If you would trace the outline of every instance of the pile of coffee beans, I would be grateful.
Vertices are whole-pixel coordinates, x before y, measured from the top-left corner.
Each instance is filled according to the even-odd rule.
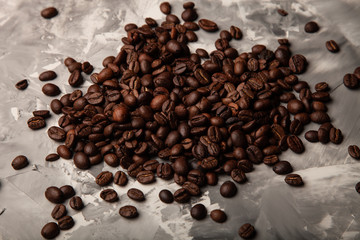
[[[103,61],[103,70],[93,74],[94,67],[88,62],[81,63],[68,56],[64,62],[70,73],[68,83],[73,87],[80,87],[84,80],[82,73],[91,74],[90,78],[93,83],[85,93],[78,89],[51,101],[50,108],[56,114],[61,114],[57,125],[48,128],[48,137],[60,143],[56,153],[49,154],[45,160],[72,159],[76,168],[84,170],[103,162],[114,168],[121,166],[127,173],[118,170],[114,175],[109,171],[100,172],[94,181],[102,187],[115,183],[120,186],[126,186],[129,176],[142,184],[151,184],[158,178],[175,181],[180,187],[173,193],[166,189],[159,192],[159,199],[166,204],[189,202],[191,198],[201,195],[201,188],[206,185],[217,185],[219,175],[228,175],[232,178],[221,185],[219,193],[227,199],[237,195],[237,186],[247,181],[246,174],[253,170],[253,165],[263,163],[271,167],[276,174],[286,175],[284,181],[291,186],[300,186],[304,184],[301,176],[294,173],[290,162],[278,159],[281,153],[289,149],[298,155],[306,150],[298,135],[302,134],[304,126],[312,122],[321,124],[320,129],[306,132],[304,137],[310,142],[341,144],[343,137],[341,131],[333,126],[325,104],[330,101],[329,86],[324,82],[318,83],[313,93],[306,81],[299,80],[297,75],[306,71],[308,63],[304,55],[292,53],[287,39],[278,39],[279,46],[273,51],[262,45],[254,45],[250,52],[239,52],[230,45],[231,39],[242,39],[241,29],[233,25],[227,30],[222,30],[214,44],[216,49],[210,53],[200,47],[192,54],[187,44],[199,40],[195,31],[218,32],[218,25],[210,19],[199,19],[193,2],[184,2],[181,20],[171,12],[171,5],[167,2],[162,2],[159,10],[166,15],[166,20],[160,23],[149,17],[141,27],[133,23],[125,25],[126,36],[121,39],[123,44],[117,55],[106,57]],[[44,238],[54,238],[63,230],[70,229],[75,223],[62,203],[69,198],[70,207],[79,211],[85,206],[71,186],[56,187],[52,186],[45,191],[45,197],[56,205],[51,215],[59,223],[51,222],[43,227],[41,233]],[[28,121],[28,127],[35,130],[46,127],[45,119],[51,115],[47,110],[37,110]],[[343,77],[345,86],[352,89],[359,87],[360,67]],[[191,208],[190,215],[197,220],[204,219],[208,214],[205,205],[197,204]],[[247,239],[255,236],[255,228],[247,222],[237,231],[240,237]],[[135,206],[127,205],[119,208],[119,214],[127,219],[139,216]],[[100,198],[111,203],[119,200],[116,190],[108,188],[101,191]],[[46,83],[41,89],[46,96],[58,96],[62,91],[53,83]],[[146,201],[145,196],[140,189],[130,188],[126,196],[135,201]],[[211,220],[220,223],[225,222],[228,216],[220,208],[210,212]],[[28,164],[26,156],[18,156],[12,163],[14,169],[21,169]],[[52,18],[58,14],[57,8],[49,7],[40,12],[43,18]],[[39,81],[49,81],[58,77],[54,71],[47,71],[40,74]],[[305,33],[316,33],[320,28],[316,22],[311,21],[304,26]],[[333,39],[325,43],[329,52],[339,52],[339,47]],[[349,154],[356,159],[360,159],[360,152],[358,146],[349,146]],[[16,83],[16,88],[23,90],[28,84],[26,79]],[[289,15],[284,9],[277,9],[281,16]]]

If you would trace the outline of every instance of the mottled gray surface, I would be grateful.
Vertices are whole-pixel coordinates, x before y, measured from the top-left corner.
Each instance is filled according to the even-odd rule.
[[[53,163],[45,163],[44,157],[56,149],[56,144],[47,137],[46,130],[32,131],[27,128],[26,121],[35,109],[49,109],[50,98],[41,93],[42,82],[37,79],[39,73],[50,68],[59,74],[53,82],[59,85],[63,93],[71,92],[72,88],[67,83],[68,73],[62,62],[69,55],[80,61],[89,60],[99,72],[103,57],[116,54],[122,45],[120,40],[125,34],[123,28],[126,23],[133,22],[142,25],[144,17],[152,17],[159,20],[165,18],[158,9],[159,1],[134,0],[120,1],[109,0],[105,1],[50,1],[2,0],[0,11],[0,124],[0,239],[41,239],[40,230],[45,223],[52,220],[50,215],[53,205],[44,198],[44,190],[51,185],[72,184],[87,206],[80,213],[68,208],[77,223],[73,229],[61,232],[60,239],[238,239],[237,230],[245,221],[254,224],[258,232],[256,239],[360,239],[359,206],[359,196],[353,188],[360,179],[360,164],[347,155],[347,145],[359,144],[360,112],[358,108],[360,102],[359,91],[351,91],[342,86],[342,76],[360,65],[359,1],[355,0],[305,1],[296,0],[280,1],[215,1],[206,0],[196,2],[200,18],[205,17],[217,21],[220,28],[226,29],[231,25],[237,25],[243,30],[244,38],[240,41],[232,41],[231,45],[241,52],[248,51],[256,43],[266,44],[271,50],[276,48],[278,38],[288,37],[292,44],[292,51],[306,56],[310,64],[308,71],[299,78],[308,81],[312,88],[317,82],[327,81],[331,87],[333,100],[329,105],[329,113],[335,125],[343,131],[346,140],[339,146],[333,145],[311,144],[304,140],[306,152],[300,156],[287,151],[279,157],[291,162],[296,173],[301,174],[305,182],[304,188],[291,188],[284,183],[282,176],[275,175],[266,165],[256,166],[256,170],[248,175],[249,183],[238,186],[238,193],[235,198],[227,199],[220,197],[218,186],[206,188],[201,198],[193,198],[191,204],[177,204],[165,205],[157,199],[158,192],[165,187],[173,191],[178,187],[170,181],[159,180],[150,186],[142,186],[132,181],[125,187],[113,186],[120,195],[120,202],[113,204],[106,203],[99,199],[100,188],[94,182],[94,177],[103,169],[117,171],[107,166],[97,166],[88,171],[78,171],[73,168],[72,162],[61,159]],[[208,218],[202,221],[194,221],[189,214],[190,205],[198,202],[204,203],[209,211],[216,208],[225,209],[229,220],[222,224],[215,223]],[[193,52],[198,46],[210,50],[215,49],[213,43],[218,35],[198,31],[199,41],[190,45]],[[141,216],[137,220],[126,221],[117,214],[120,206],[130,203],[138,207]],[[133,204],[126,196],[127,189],[134,186],[142,189],[146,195],[147,201]],[[23,170],[15,171],[10,167],[11,160],[18,154],[28,155],[31,165]],[[40,12],[44,7],[55,5],[61,14],[50,20],[41,19]],[[321,30],[314,34],[307,34],[302,30],[305,23],[311,20],[319,22]],[[325,40],[336,40],[342,50],[337,54],[332,54],[325,49]],[[21,93],[13,85],[24,77],[30,80],[29,88]],[[181,14],[182,2],[171,1],[175,14]],[[290,12],[287,17],[281,17],[275,10],[280,7]],[[58,116],[53,115],[47,122],[48,126],[56,125]],[[314,124],[306,127],[306,131],[319,127]],[[90,85],[88,77],[83,89]],[[32,164],[37,164],[37,170],[32,170]],[[229,178],[223,177],[221,183]]]

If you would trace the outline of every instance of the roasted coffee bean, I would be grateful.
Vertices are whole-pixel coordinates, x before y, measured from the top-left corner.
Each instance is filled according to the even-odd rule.
[[[159,198],[162,202],[167,203],[172,203],[174,200],[173,194],[168,190],[164,189],[160,191],[159,194]]]
[[[76,152],[74,156],[74,163],[77,168],[85,170],[85,169],[89,169],[91,165],[90,162],[89,158],[85,153],[81,152]],[[59,155],[61,156],[60,153]]]
[[[191,216],[195,219],[198,220],[204,219],[206,217],[207,213],[206,207],[202,204],[197,204],[193,206],[190,211]]]
[[[235,184],[231,181],[226,181],[221,185],[220,189],[220,193],[223,197],[228,198],[230,198],[236,195],[237,191],[237,188]]]
[[[55,79],[57,76],[57,74],[53,71],[44,71],[46,72],[42,72],[39,76],[39,80],[42,81],[47,81]]]
[[[188,21],[188,22],[196,20],[198,16],[196,12],[197,11],[191,8],[187,9],[184,9],[186,10],[182,12],[181,17],[184,21]]]
[[[188,182],[184,182],[184,185],[183,183],[182,187],[187,190],[189,194],[193,196],[197,196],[200,195],[201,192],[199,186],[194,183],[187,181]]]
[[[15,84],[15,87],[20,90],[25,90],[28,86],[28,80],[26,79],[22,79],[24,80],[21,80]]]
[[[305,139],[309,141],[310,142],[318,142],[319,140],[318,136],[318,132],[314,130],[311,130],[305,133]]]
[[[54,186],[50,186],[52,187],[48,187],[45,192],[45,196],[50,202],[60,204],[58,203],[62,203],[64,200],[64,195],[62,191],[58,188]]]
[[[33,115],[36,117],[39,116],[37,117],[41,117],[45,119],[46,118],[50,117],[50,112],[47,110],[35,110],[37,111],[33,111]]]
[[[216,173],[212,172],[207,172],[205,176],[206,176],[206,181],[208,185],[213,186],[217,185],[218,179],[218,177]]]
[[[231,26],[230,29],[230,33],[232,37],[233,38],[237,40],[241,39],[242,38],[242,34],[241,30],[237,27],[235,26]]]
[[[46,126],[46,122],[45,122],[44,118],[40,117],[31,117],[27,122],[29,128],[33,130],[37,130],[45,127]]]
[[[89,62],[86,61],[82,63],[81,69],[84,73],[89,74],[91,74],[93,72],[94,68]]]
[[[286,183],[292,186],[300,186],[304,184],[302,179],[300,175],[296,174],[288,174],[287,176],[286,174],[285,181]]]
[[[18,156],[13,159],[11,164],[12,166],[15,170],[19,170],[26,167],[27,165],[28,167],[29,162],[26,156],[22,155],[20,155]]]
[[[244,224],[239,228],[238,233],[241,238],[245,239],[249,239],[254,237],[256,233],[255,230],[254,226],[250,225],[252,224],[246,223]]]
[[[293,170],[292,166],[291,165],[288,161],[280,161],[274,165],[273,170],[276,174],[278,174],[282,175],[291,173]]]
[[[58,221],[58,225],[61,231],[62,230],[66,230],[71,229],[74,225],[74,221],[72,217],[70,216],[65,216],[61,218]]]
[[[354,145],[350,145],[348,148],[348,152],[351,157],[358,160],[360,159],[360,150],[358,146]]]
[[[67,160],[71,159],[72,155],[72,152],[67,146],[63,145],[59,145],[57,148],[57,154],[61,157]]]
[[[112,189],[107,189],[103,190],[100,194],[100,197],[107,202],[114,202],[118,201],[118,195],[116,191]]]
[[[254,145],[250,145],[246,150],[246,152],[250,161],[256,164],[258,164],[262,162],[263,160],[263,156],[262,152],[258,147]]]
[[[57,99],[55,99],[51,101],[50,106],[51,110],[56,114],[60,114],[61,112],[62,107],[63,109],[63,104]]]
[[[124,206],[119,209],[119,213],[122,217],[130,219],[132,218],[136,218],[138,216],[138,212],[136,207],[129,205],[125,205],[127,206]]]
[[[83,209],[84,205],[82,199],[80,197],[76,196],[75,196],[71,198],[69,202],[70,207],[75,210],[79,210]]]
[[[293,56],[292,56],[289,61],[289,66],[292,72],[299,74],[304,72],[305,71],[307,66],[307,62],[306,58],[303,55],[297,54]]]
[[[126,185],[128,181],[127,177],[125,173],[121,171],[117,171],[114,176],[114,183],[120,186],[124,186]]]
[[[138,189],[134,188],[130,188],[127,192],[127,196],[131,199],[135,200],[136,201],[144,201],[145,199],[145,197],[142,191]]]
[[[268,155],[270,156],[265,156],[263,160],[264,164],[271,166],[275,164],[279,161],[279,159],[277,155]]]
[[[136,177],[137,181],[143,184],[147,184],[151,183],[155,181],[155,176],[153,172],[151,171],[140,171],[137,175]]]
[[[355,190],[359,193],[360,193],[360,182],[358,182],[355,186]]]
[[[170,164],[166,163],[162,163],[158,165],[156,172],[158,177],[160,177],[160,178],[168,180],[169,179],[173,176],[173,170]]]
[[[321,143],[325,144],[329,142],[330,141],[329,136],[329,131],[326,129],[320,127],[318,131],[318,138]]]
[[[55,153],[50,153],[52,154],[47,155],[45,159],[47,161],[55,161],[59,159],[61,157],[59,155]]]
[[[216,210],[212,210],[210,214],[211,219],[216,222],[221,223],[225,222],[227,220],[227,216],[224,211],[223,211],[219,209],[214,209]]]
[[[303,130],[303,125],[299,120],[295,119],[291,122],[289,129],[290,133],[295,135],[299,135]]]
[[[111,183],[113,179],[113,174],[111,172],[107,171],[104,171],[102,172],[97,176],[95,180],[96,182],[99,186],[105,186]]]
[[[282,16],[287,16],[288,14],[288,12],[286,10],[282,9],[277,9],[278,14],[280,14]]]
[[[46,224],[42,227],[41,234],[45,239],[53,239],[57,237],[59,235],[60,231],[59,226],[54,222],[50,222]]]
[[[305,107],[303,103],[297,99],[293,99],[289,101],[287,105],[287,108],[290,113],[295,114],[302,112],[303,112]]]
[[[190,195],[186,189],[182,188],[179,189],[175,191],[173,197],[174,195],[174,200],[179,203],[185,203],[189,201],[190,199]]]
[[[78,70],[74,70],[71,74],[68,80],[69,85],[73,87],[77,87],[81,85],[83,82],[83,78],[80,71]]]
[[[214,32],[218,30],[218,27],[216,23],[207,19],[200,19],[198,23],[200,27],[201,28],[206,31],[209,32]]]
[[[320,82],[315,85],[315,90],[319,92],[320,91],[327,91],[329,89],[329,85],[325,82]]]
[[[115,155],[117,154],[111,153],[109,153],[104,156],[104,160],[106,164],[112,167],[116,167],[119,166],[120,162],[119,158]]]
[[[326,112],[316,111],[310,114],[311,121],[314,121],[312,122],[323,124],[321,123],[329,122],[330,120],[330,118]]]
[[[58,10],[54,7],[50,7],[43,9],[41,12],[41,16],[46,19],[50,19],[58,15]]]
[[[318,31],[319,29],[319,27],[317,23],[313,21],[309,21],[311,22],[306,23],[304,28],[305,32],[310,33],[314,33]]]
[[[63,194],[65,199],[68,199],[74,196],[75,195],[75,191],[73,187],[69,185],[65,185],[61,187],[60,188],[60,189]]]
[[[54,84],[50,83],[45,84],[42,88],[42,91],[45,95],[50,96],[55,96],[59,95],[61,91],[60,90],[58,86]]]
[[[238,183],[242,183],[246,182],[247,179],[245,173],[240,169],[233,169],[231,172],[231,177],[234,181]]]
[[[292,135],[287,138],[287,144],[292,151],[299,154],[303,152],[304,152],[305,149],[301,140],[301,139],[294,135]]]
[[[61,204],[57,204],[54,208],[51,214],[52,217],[57,220],[61,218],[67,214],[67,211],[65,205]]]
[[[330,141],[335,144],[340,144],[342,142],[343,138],[343,137],[342,133],[340,129],[337,129],[333,127],[333,128],[330,129],[329,136]]]
[[[186,9],[193,9],[195,5],[193,2],[186,2],[184,3],[183,4],[183,8]]]
[[[54,126],[53,126],[49,128],[47,132],[49,137],[53,140],[60,142],[63,142],[65,140],[66,136],[66,132],[62,129],[58,127]]]
[[[343,81],[344,84],[347,88],[352,89],[357,89],[359,87],[360,83],[360,81],[358,77],[354,74],[349,74],[349,73],[345,75],[344,74]]]

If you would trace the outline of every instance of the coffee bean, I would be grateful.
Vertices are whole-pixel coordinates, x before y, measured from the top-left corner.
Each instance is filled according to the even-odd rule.
[[[151,183],[155,181],[155,176],[153,172],[151,171],[140,171],[137,175],[136,177],[137,181],[143,184],[147,184]]]
[[[190,22],[196,20],[198,16],[196,10],[192,9],[193,8],[190,8],[186,9],[182,12],[181,17],[184,21],[186,21]]]
[[[212,210],[210,214],[211,219],[216,222],[221,223],[225,222],[227,220],[227,216],[224,211],[223,211],[219,209],[214,209],[216,210]]]
[[[301,139],[294,135],[292,135],[287,138],[287,144],[292,151],[299,154],[304,152],[305,149],[301,140]]]
[[[242,38],[242,34],[241,30],[237,27],[235,26],[231,26],[230,29],[230,33],[232,37],[233,38],[237,40],[241,39]]]
[[[81,74],[80,70],[74,70],[71,74],[68,80],[69,85],[73,87],[77,87],[81,85],[83,82],[83,78]]]
[[[119,166],[120,162],[118,157],[113,153],[109,153],[104,156],[104,160],[106,164],[112,167],[116,167]]]
[[[320,142],[324,144],[328,143],[330,139],[329,138],[329,131],[325,129],[320,127],[318,131],[318,138]]]
[[[250,145],[246,150],[246,152],[250,161],[256,164],[258,164],[262,162],[263,160],[263,156],[262,152],[258,147],[254,145]]]
[[[335,144],[340,144],[342,142],[343,138],[343,137],[342,133],[340,129],[337,129],[333,127],[333,128],[330,129],[329,136],[330,141]]]
[[[52,7],[50,7],[43,9],[41,12],[41,16],[46,19],[50,19],[58,15],[58,10],[56,8]]]
[[[64,130],[58,127],[54,126],[53,126],[49,128],[47,132],[49,137],[53,140],[60,142],[63,142],[65,140],[66,136],[66,134]]]
[[[57,220],[61,218],[67,214],[67,211],[65,205],[61,204],[57,204],[54,208],[51,214],[52,217]]]
[[[107,171],[104,171],[102,172],[97,176],[95,180],[96,182],[99,186],[105,186],[111,183],[113,179],[113,174],[111,172]]]
[[[117,171],[114,176],[114,183],[120,186],[124,186],[126,185],[128,181],[127,177],[125,173],[121,171]]]
[[[138,189],[134,188],[130,188],[127,193],[127,196],[131,199],[132,199],[136,201],[144,201],[145,199],[145,197],[142,191]]]
[[[84,205],[82,199],[80,197],[76,196],[75,196],[71,198],[69,202],[70,207],[75,210],[79,210],[83,209]]]
[[[282,9],[277,9],[278,14],[280,14],[282,16],[287,16],[288,14],[288,12],[286,10]]]
[[[74,163],[77,168],[85,170],[86,169],[90,168],[91,165],[90,162],[89,158],[85,153],[81,152],[76,152],[73,159],[74,161]],[[62,155],[60,154],[59,154],[60,156]]]
[[[107,202],[111,202],[110,203],[118,201],[118,195],[116,191],[112,189],[107,189],[103,190],[100,194],[100,197]]]
[[[24,80],[21,80],[15,84],[15,87],[20,90],[25,90],[28,86],[28,80],[26,79],[22,79]]]
[[[310,117],[312,122],[318,123],[323,124],[321,123],[329,122],[330,120],[330,118],[326,112],[316,111],[312,113],[311,112]]]
[[[318,136],[318,132],[314,130],[311,130],[305,133],[305,139],[309,141],[310,142],[318,142],[319,140]]]
[[[282,175],[291,173],[293,170],[291,164],[287,161],[280,161],[274,165],[273,170],[276,174],[278,174]]]
[[[218,30],[218,27],[216,23],[210,20],[206,19],[201,19],[198,21],[199,27],[208,32],[214,32]]]
[[[252,224],[246,223],[244,224],[239,228],[238,233],[241,238],[245,239],[249,239],[254,237],[256,233],[254,226],[250,225]]]
[[[295,119],[291,122],[289,129],[290,133],[295,135],[299,135],[303,130],[303,125],[299,120]]]
[[[302,179],[300,175],[296,174],[288,174],[287,176],[286,174],[285,181],[286,183],[292,186],[300,186],[304,184]]]
[[[204,219],[206,217],[207,213],[206,207],[202,204],[197,204],[193,206],[190,211],[191,216],[195,219],[198,220]]]
[[[319,27],[317,23],[313,21],[309,21],[311,22],[306,23],[304,28],[305,32],[310,33],[314,33],[318,31],[319,29]]]
[[[50,116],[50,112],[47,110],[35,110],[37,111],[33,111],[33,114],[36,118],[37,116],[40,117],[44,118],[44,119],[49,117]]]
[[[190,195],[186,189],[182,188],[179,189],[175,191],[173,197],[174,195],[174,200],[179,203],[185,203],[189,201],[190,199]]]
[[[175,40],[172,40],[168,41],[166,45],[166,49],[171,53],[178,55],[182,52],[182,48],[179,42]]]
[[[355,186],[355,190],[359,193],[360,193],[360,182],[358,182]]]
[[[159,194],[159,198],[162,202],[167,203],[172,203],[174,200],[173,194],[168,190],[164,189],[160,191]]]
[[[302,112],[303,112],[305,107],[303,103],[297,99],[292,99],[294,100],[290,100],[287,105],[287,108],[290,113],[295,114]]]
[[[72,186],[68,185],[63,185],[65,186],[60,187],[60,189],[63,194],[65,199],[68,199],[74,196],[75,196],[75,191]]]
[[[329,89],[329,85],[325,82],[320,82],[315,85],[315,90],[318,91],[327,91]]]
[[[246,182],[247,179],[245,173],[240,169],[233,169],[231,172],[231,177],[234,181],[238,183],[242,183]]]
[[[68,160],[69,159],[71,159],[72,155],[72,153],[70,149],[64,145],[59,145],[57,148],[57,154],[61,157]]]
[[[358,160],[360,159],[360,150],[358,146],[354,145],[350,145],[348,148],[348,152],[351,157]]]
[[[326,48],[331,52],[335,53],[339,51],[339,48],[337,44],[334,40],[329,40],[331,41],[327,41],[326,44]]]
[[[89,74],[91,74],[93,72],[94,68],[89,62],[86,61],[82,63],[81,69],[84,73]]]
[[[53,71],[44,71],[46,72],[42,72],[39,76],[39,80],[42,81],[47,81],[55,79],[57,76],[57,74]]]
[[[128,205],[121,207],[119,211],[119,213],[122,217],[127,218],[129,219],[134,218],[138,216],[137,208],[133,206],[129,205]]]
[[[271,155],[264,157],[264,161],[263,159],[264,164],[271,166],[277,163],[278,161],[279,163],[279,159],[277,155]]]
[[[184,188],[189,194],[193,196],[197,196],[200,195],[201,192],[199,186],[192,182],[188,181],[187,181],[182,184],[182,188]]]
[[[351,89],[357,89],[359,87],[360,83],[359,79],[355,74],[351,74],[347,73],[349,74],[344,75],[343,80],[344,85],[348,88]]]
[[[42,227],[41,234],[45,239],[53,239],[57,237],[59,235],[60,231],[59,227],[58,226],[55,222],[50,222],[46,224]]]
[[[12,166],[15,170],[19,170],[26,167],[27,165],[28,167],[29,162],[26,156],[22,155],[20,155],[18,156],[13,159],[11,164]]]
[[[223,197],[228,198],[230,198],[236,195],[237,191],[237,188],[235,184],[231,181],[226,181],[221,185],[220,189],[220,193]]]
[[[63,109],[63,104],[57,99],[53,99],[50,104],[50,107],[52,111],[56,114],[60,114],[61,112],[62,107]]]
[[[52,154],[47,155],[45,159],[47,161],[55,161],[59,159],[61,157],[59,155],[55,153],[50,153]]]
[[[54,186],[50,186],[52,187],[48,187],[45,192],[45,196],[50,202],[55,203],[62,203],[64,200],[64,195],[60,189]]]
[[[50,96],[55,96],[59,95],[61,91],[60,90],[58,86],[54,84],[50,83],[45,84],[42,88],[42,91],[45,95]]]
[[[289,61],[289,66],[292,72],[299,74],[304,72],[305,71],[307,66],[307,62],[306,58],[303,55],[297,54],[293,56],[292,56]]]
[[[74,225],[74,221],[72,217],[70,216],[65,216],[63,217],[58,220],[58,225],[61,231],[62,230],[67,230],[71,229]]]
[[[37,130],[45,127],[46,126],[46,122],[45,122],[44,118],[40,117],[36,116],[38,117],[31,117],[27,122],[29,128],[33,130]]]

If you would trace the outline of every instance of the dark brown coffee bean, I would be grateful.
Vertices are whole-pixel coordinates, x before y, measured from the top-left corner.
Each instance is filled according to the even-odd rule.
[[[211,219],[216,222],[221,223],[225,222],[227,220],[227,216],[224,211],[223,211],[219,209],[214,209],[216,210],[212,210],[210,214]]]
[[[114,176],[114,183],[120,186],[124,186],[126,185],[128,181],[127,177],[125,173],[121,171],[117,171]]]
[[[73,87],[77,87],[81,85],[83,82],[83,78],[81,74],[80,70],[74,70],[71,74],[68,80],[69,85]]]
[[[140,171],[137,175],[136,177],[137,181],[143,184],[147,184],[151,183],[155,181],[155,176],[153,172],[151,171]]]
[[[303,112],[305,107],[303,103],[297,99],[292,99],[294,100],[290,100],[287,105],[287,108],[290,113],[295,114],[302,112]]]
[[[80,197],[76,196],[75,196],[71,198],[69,202],[70,207],[75,210],[79,210],[83,209],[84,205],[82,199]]]
[[[57,204],[54,208],[51,214],[52,217],[57,220],[61,218],[67,214],[67,211],[65,205],[61,204]]]
[[[287,144],[292,151],[299,154],[304,152],[305,149],[301,140],[301,139],[294,135],[292,135],[287,138]]]
[[[306,58],[303,55],[297,54],[293,56],[292,56],[289,61],[289,66],[292,72],[299,74],[304,72],[305,71],[307,66],[307,62]]]
[[[354,145],[350,145],[348,148],[348,152],[351,157],[358,160],[360,159],[360,150],[358,146]]]
[[[45,122],[44,118],[40,117],[36,116],[38,117],[31,117],[27,122],[29,128],[33,130],[35,130],[43,128],[46,126],[46,122]]]
[[[310,142],[318,142],[319,140],[318,136],[318,132],[314,130],[311,130],[305,133],[305,139],[309,141]]]
[[[64,200],[64,195],[60,189],[54,186],[50,186],[52,187],[48,187],[45,192],[45,196],[50,202],[55,203],[62,203]]]
[[[192,182],[186,181],[182,186],[183,188],[187,190],[189,194],[193,196],[197,196],[200,195],[201,192],[199,186]]]
[[[329,142],[330,141],[329,136],[329,130],[325,129],[320,127],[318,131],[318,138],[321,143],[325,144]]]
[[[241,238],[246,239],[250,239],[254,237],[256,233],[255,230],[254,226],[250,225],[252,224],[246,223],[244,224],[239,228],[238,233]]]
[[[166,15],[171,13],[171,4],[170,6],[169,2],[162,2],[160,5],[160,11],[165,14],[166,14]]]
[[[90,168],[91,166],[89,158],[85,153],[81,152],[76,152],[74,156],[74,163],[77,168],[85,170]],[[60,153],[59,155],[61,156]]]
[[[185,203],[189,201],[190,199],[190,195],[186,189],[182,188],[179,189],[175,191],[173,197],[174,195],[174,200],[179,203]]]
[[[186,2],[184,3],[183,4],[183,8],[186,9],[193,9],[195,5],[193,2]]]
[[[274,165],[273,170],[276,174],[278,174],[282,175],[291,173],[293,170],[292,166],[291,165],[288,161],[280,161]]]
[[[28,86],[28,80],[26,79],[22,79],[24,80],[21,80],[15,84],[15,87],[20,90],[25,90]]]
[[[319,29],[319,27],[317,23],[313,21],[309,21],[311,22],[306,23],[304,28],[305,32],[310,33],[314,33],[318,31]]]
[[[53,140],[60,142],[63,142],[65,140],[66,136],[66,132],[62,129],[58,127],[54,126],[53,126],[49,128],[47,132],[49,137]]]
[[[59,95],[61,91],[60,90],[58,86],[54,84],[50,83],[45,84],[42,88],[42,91],[45,95],[50,96],[55,96]]]
[[[299,120],[295,119],[291,122],[289,129],[290,133],[295,135],[299,135],[303,130],[303,125]]]
[[[197,204],[193,206],[190,211],[191,216],[195,219],[198,220],[204,219],[206,217],[207,213],[206,207],[202,204]]]
[[[86,61],[82,63],[81,68],[82,71],[87,74],[91,74],[93,72],[94,68],[88,61]]]
[[[127,196],[131,199],[132,199],[136,201],[144,201],[145,199],[145,197],[142,191],[138,189],[134,188],[130,188],[127,193]]]
[[[285,182],[290,185],[293,186],[302,186],[304,184],[302,179],[300,175],[296,174],[288,174],[285,178]]]
[[[189,22],[193,21],[197,19],[198,15],[196,11],[197,10],[191,9],[193,8],[189,8],[187,9],[186,9],[182,12],[181,17],[185,22]]]
[[[358,182],[355,186],[355,190],[359,193],[360,193],[360,182]]]
[[[287,16],[288,14],[288,12],[286,10],[282,9],[277,9],[278,14],[280,14],[282,16]]]
[[[35,110],[37,111],[33,111],[33,115],[36,117],[39,116],[37,117],[41,117],[45,119],[46,118],[50,117],[50,112],[47,110]]]
[[[107,189],[103,190],[100,194],[100,197],[107,202],[111,202],[110,203],[118,201],[118,195],[116,191],[112,189]]]
[[[22,155],[20,155],[18,156],[13,159],[11,164],[12,166],[15,170],[19,170],[26,167],[27,165],[28,167],[29,162],[26,156]]]
[[[241,30],[237,27],[235,26],[231,26],[230,29],[230,33],[232,37],[233,38],[237,40],[241,39],[242,38],[242,34]]]
[[[333,127],[333,128],[330,129],[329,136],[330,141],[335,144],[340,144],[342,142],[343,138],[343,137],[342,133],[340,129],[337,129]]]
[[[50,153],[52,154],[47,155],[45,159],[47,161],[55,161],[59,159],[61,157],[59,155],[55,153]]]
[[[258,147],[254,145],[250,145],[246,150],[246,152],[250,161],[256,164],[258,164],[262,162],[263,160],[263,156],[262,152]]]
[[[235,182],[239,183],[243,183],[247,181],[247,179],[245,173],[240,169],[233,169],[231,172],[231,177]]]
[[[173,175],[173,170],[170,164],[166,163],[162,163],[158,165],[156,172],[158,177],[162,178],[163,179],[171,179],[171,178]]]
[[[263,160],[264,164],[271,166],[275,164],[279,161],[279,159],[277,155],[268,155],[270,156],[265,156]]]
[[[218,27],[216,23],[207,19],[201,19],[198,21],[199,27],[208,32],[214,32],[218,30]]]
[[[329,122],[330,120],[330,118],[326,112],[316,111],[312,113],[311,112],[310,117],[312,122],[318,123],[323,124],[321,123]]]
[[[172,194],[169,190],[164,189],[160,191],[159,194],[159,198],[162,202],[167,203],[172,203],[174,200],[174,198]]]
[[[50,19],[58,15],[58,10],[54,7],[50,7],[43,9],[41,12],[41,16],[46,19]]]
[[[96,177],[95,182],[100,186],[105,186],[111,183],[113,179],[113,174],[111,172],[107,171],[104,171],[102,172]]]
[[[104,156],[104,160],[106,164],[112,167],[116,167],[119,166],[120,162],[119,158],[115,155],[117,154],[112,153],[109,153]]]
[[[325,82],[320,82],[315,85],[315,90],[319,92],[324,91],[330,90],[329,89],[329,85]]]
[[[74,196],[75,196],[75,191],[73,187],[69,185],[65,185],[61,187],[60,188],[60,189],[63,194],[65,199],[68,199]]]
[[[359,87],[360,83],[360,81],[358,77],[354,74],[349,74],[349,73],[345,75],[344,74],[343,81],[344,84],[347,88],[352,89],[357,89]]]
[[[70,216],[65,216],[61,218],[58,221],[58,225],[61,231],[62,230],[66,230],[71,229],[74,225],[74,221],[72,217]]]
[[[55,79],[57,76],[57,74],[53,71],[44,71],[46,72],[42,72],[39,76],[39,80],[42,81],[47,81]]]
[[[138,212],[136,207],[129,205],[125,205],[127,206],[124,206],[119,209],[119,213],[122,217],[130,219],[132,218],[136,218],[138,216]]]
[[[50,222],[46,224],[42,227],[41,234],[45,239],[53,239],[57,237],[59,235],[60,231],[59,226],[54,222]]]
[[[221,185],[220,189],[220,193],[223,197],[228,198],[230,198],[236,195],[237,191],[237,188],[235,184],[231,181],[226,181]]]

